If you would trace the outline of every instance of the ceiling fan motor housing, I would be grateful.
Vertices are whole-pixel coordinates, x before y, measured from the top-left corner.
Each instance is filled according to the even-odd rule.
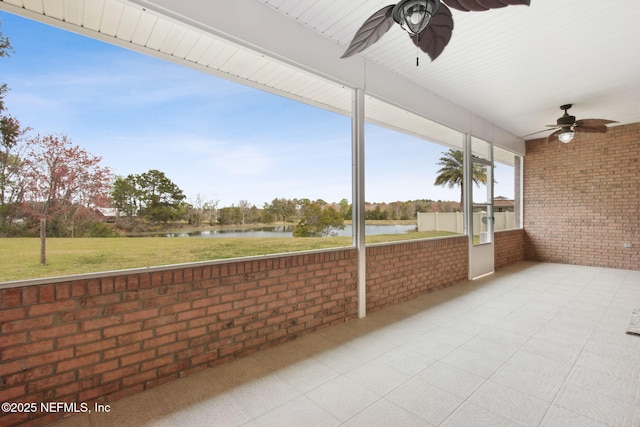
[[[568,114],[567,110],[571,108],[573,104],[565,104],[567,105],[562,105],[560,108],[564,111],[564,115],[561,117],[557,119],[557,126],[568,127],[574,125],[575,121],[576,121],[576,117]]]
[[[557,125],[563,127],[568,126],[572,126],[575,122],[576,119],[575,116],[569,115],[567,114],[557,119]]]

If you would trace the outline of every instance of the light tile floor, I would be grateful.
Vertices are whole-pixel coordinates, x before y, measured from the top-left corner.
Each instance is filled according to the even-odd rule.
[[[352,426],[559,426],[608,426],[613,427],[640,426],[640,337],[624,333],[633,308],[640,308],[640,272],[543,263],[518,263],[480,280],[462,283],[324,330],[249,357],[190,376],[113,403],[111,413],[84,414],[63,420],[57,426]]]

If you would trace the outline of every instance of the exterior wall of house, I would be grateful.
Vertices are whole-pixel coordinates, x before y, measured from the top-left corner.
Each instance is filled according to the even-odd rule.
[[[0,289],[0,402],[39,403],[44,402],[107,403],[170,381],[353,318],[357,316],[357,251],[351,248],[315,252],[182,265],[150,270],[99,275]],[[468,237],[458,236],[446,238],[367,246],[367,309],[374,311],[467,279],[468,257]],[[514,255],[522,251],[522,229],[496,233],[496,266],[522,259]],[[34,413],[0,413],[0,425],[47,425],[63,415],[38,411]]]
[[[524,161],[524,225],[526,240],[525,249],[528,260],[640,270],[640,123],[613,127],[605,134],[578,134],[570,144],[556,142],[548,144],[544,138],[527,142],[527,154]]]

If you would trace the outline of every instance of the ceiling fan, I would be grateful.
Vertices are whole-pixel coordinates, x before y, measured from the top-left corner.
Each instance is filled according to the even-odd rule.
[[[564,143],[569,143],[574,137],[576,132],[589,133],[606,133],[608,129],[606,125],[618,122],[604,119],[586,119],[576,120],[576,117],[568,114],[567,110],[571,108],[572,104],[561,105],[560,109],[564,110],[564,115],[557,119],[556,125],[547,125],[547,127],[556,128],[558,129],[547,137],[547,142],[551,142],[555,140],[559,140]]]
[[[440,55],[449,42],[453,31],[453,19],[449,7],[462,11],[482,11],[505,7],[509,5],[529,5],[531,0],[401,0],[396,4],[389,5],[376,12],[365,21],[359,29],[342,57],[345,58],[362,51],[376,42],[390,29],[394,22],[398,23],[409,35],[414,44],[428,55],[432,61]]]

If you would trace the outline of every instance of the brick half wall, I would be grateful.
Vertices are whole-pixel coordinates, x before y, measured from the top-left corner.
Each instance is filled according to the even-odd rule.
[[[513,263],[525,260],[525,239],[524,230],[520,229],[515,229],[513,230],[499,231],[494,234],[495,247],[494,248],[494,264],[496,271]]]
[[[468,276],[468,236],[438,239],[402,242],[394,244],[366,246],[367,274],[367,309],[372,311],[412,299],[422,294],[466,280]]]
[[[218,262],[158,270],[2,289],[0,293],[1,336],[0,347],[0,402],[87,402],[91,408],[94,402],[107,403],[206,368],[267,348],[353,317],[357,316],[357,253],[355,249],[348,249],[245,260]],[[33,425],[46,425],[63,414],[0,414],[0,425],[15,425],[33,421]]]

